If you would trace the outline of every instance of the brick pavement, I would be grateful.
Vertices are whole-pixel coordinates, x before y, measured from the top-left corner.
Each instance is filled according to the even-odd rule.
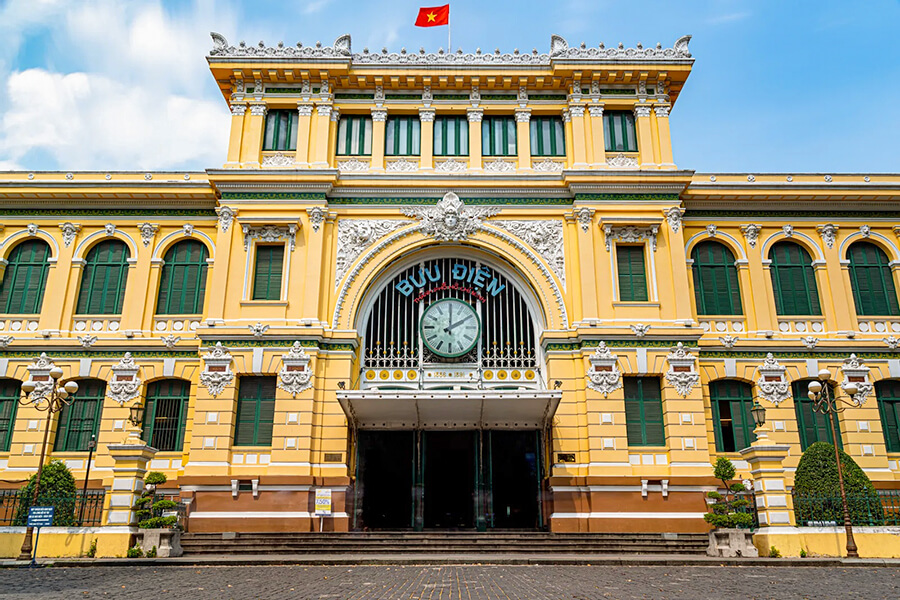
[[[787,600],[796,599],[900,599],[900,570],[893,568],[741,567],[558,566],[343,566],[143,567],[123,566],[0,570],[0,598],[61,600],[109,598],[127,600],[147,599],[228,600],[282,599],[315,600],[510,600],[673,599],[742,598]]]

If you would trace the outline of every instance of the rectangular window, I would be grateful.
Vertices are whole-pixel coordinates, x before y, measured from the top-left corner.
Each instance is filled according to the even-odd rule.
[[[339,122],[337,138],[337,155],[349,155],[354,156],[371,155],[372,125],[371,116],[342,116]]]
[[[285,248],[283,244],[256,245],[256,256],[254,272],[252,300],[281,300],[284,253]]]
[[[239,384],[234,442],[234,446],[271,446],[272,436],[272,429],[274,417],[276,378],[268,376],[264,377],[249,376],[240,378]]]
[[[482,156],[513,156],[517,155],[516,130],[516,124],[513,117],[484,117],[482,123]]]
[[[9,452],[11,443],[18,403],[20,396],[20,382],[13,379],[5,379],[0,382],[0,452]]]
[[[54,450],[64,452],[87,452],[91,437],[98,434],[103,401],[105,396],[105,382],[97,380],[80,381],[81,388],[77,394],[75,402],[66,406],[60,411]]]
[[[616,249],[617,271],[620,301],[648,301],[648,296],[644,250],[644,245],[617,245]]]
[[[665,446],[665,435],[661,395],[660,380],[654,377],[624,377],[625,412],[628,446]]]
[[[434,125],[434,156],[463,156],[468,155],[469,128],[467,118],[462,117],[436,117]]]
[[[530,122],[531,155],[536,156],[565,156],[564,130],[562,119],[558,117],[533,117]]]
[[[390,156],[416,156],[420,154],[420,142],[421,138],[420,127],[420,121],[418,117],[402,116],[404,117],[392,117],[387,120],[385,138],[385,155]]]
[[[179,451],[183,449],[184,434],[189,400],[190,382],[172,379],[153,382],[148,387],[145,409],[142,439],[152,447],[160,451]]]
[[[603,117],[604,127],[605,147],[606,151],[615,152],[637,152],[638,150],[636,139],[635,122],[633,113],[629,111],[606,111]]]
[[[298,113],[296,110],[272,110],[267,113],[263,148],[264,151],[288,150],[296,150]]]

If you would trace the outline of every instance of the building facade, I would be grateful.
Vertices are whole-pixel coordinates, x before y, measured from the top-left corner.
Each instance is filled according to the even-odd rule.
[[[841,443],[880,488],[898,487],[900,444],[899,174],[702,174],[674,164],[669,117],[693,65],[686,35],[669,48],[573,47],[554,35],[549,53],[352,52],[349,35],[328,46],[233,46],[216,33],[208,62],[232,115],[226,161],[205,172],[13,172],[0,174],[0,378],[0,487],[15,489],[37,468],[46,414],[17,402],[23,380],[45,381],[52,364],[81,385],[74,403],[50,420],[48,452],[94,489],[106,489],[108,525],[128,526],[131,498],[115,499],[132,405],[145,408],[139,434],[151,449],[141,455],[188,507],[190,531],[310,531],[321,527],[313,505],[317,490],[331,490],[334,513],[321,524],[324,530],[517,528],[558,531],[705,531],[705,492],[716,489],[711,467],[717,456],[731,457],[743,479],[757,479],[746,450],[755,438],[749,410],[755,399],[764,405],[776,476],[760,507],[763,523],[789,525],[792,473],[805,446],[832,438],[828,422],[809,408],[805,381],[827,367],[837,394],[848,381],[858,384],[861,404],[836,419]],[[86,474],[90,436],[98,445]]]

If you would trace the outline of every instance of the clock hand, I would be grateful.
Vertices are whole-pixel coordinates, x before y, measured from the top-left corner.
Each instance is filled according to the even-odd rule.
[[[445,332],[449,333],[449,331],[462,324],[468,321],[470,317],[468,316],[467,316],[461,320],[454,323],[449,324],[447,328],[446,327]]]

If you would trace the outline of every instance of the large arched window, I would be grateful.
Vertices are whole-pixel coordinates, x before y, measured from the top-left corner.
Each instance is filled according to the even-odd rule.
[[[7,265],[0,288],[0,312],[7,314],[36,314],[40,312],[49,269],[50,247],[46,242],[39,240],[32,240],[21,243],[14,247],[9,256]]]
[[[769,253],[771,264],[770,268],[777,312],[778,315],[821,315],[817,286],[810,256],[802,246],[791,242],[780,242],[773,245]]]
[[[122,242],[115,239],[97,243],[87,254],[82,276],[76,312],[80,314],[117,314],[121,313],[129,267],[127,260],[129,256],[128,247]]]
[[[14,379],[0,379],[0,452],[9,452],[13,432],[20,391],[21,382]]]
[[[813,401],[808,398],[808,390],[809,380],[801,380],[792,382],[792,390],[802,451],[815,442],[834,443],[831,428],[825,415],[813,411]],[[840,424],[837,413],[831,413],[838,440],[838,445],[842,447]],[[833,398],[835,393],[833,385],[829,383],[829,392]]]
[[[858,316],[896,316],[900,315],[896,291],[887,255],[875,244],[868,242],[857,242],[850,246],[847,256],[849,260],[849,270],[854,300]]]
[[[885,438],[887,452],[900,452],[900,380],[883,380],[875,383],[875,390]]]
[[[721,452],[734,452],[748,447],[756,438],[753,432],[754,424],[750,410],[753,403],[752,386],[747,383],[739,380],[725,379],[710,382],[709,388],[714,425],[716,448]]]
[[[165,254],[160,281],[156,312],[161,315],[176,314],[194,315],[202,312],[208,266],[207,262],[208,252],[205,245],[195,240],[186,240],[173,245]]]
[[[696,245],[691,253],[694,284],[698,315],[741,315],[742,310],[739,281],[734,256],[727,246],[717,242],[706,241]]]
[[[92,437],[98,434],[105,392],[106,382],[96,379],[78,380],[79,390],[75,395],[71,404],[66,406],[60,411],[55,444],[55,451],[70,452],[88,452],[88,445]]]
[[[177,379],[167,379],[153,382],[149,384],[147,389],[142,438],[152,447],[160,451],[180,451],[183,445],[190,390],[190,382]]]

